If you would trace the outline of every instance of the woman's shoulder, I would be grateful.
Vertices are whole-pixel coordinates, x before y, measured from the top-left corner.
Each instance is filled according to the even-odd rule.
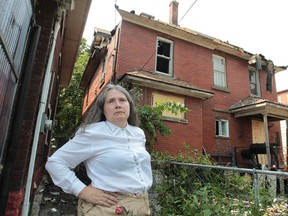
[[[105,127],[105,125],[104,121],[100,121],[102,122],[91,123],[86,125],[84,125],[78,129],[78,132],[81,133],[89,133],[93,132],[94,133],[98,131],[102,131]]]

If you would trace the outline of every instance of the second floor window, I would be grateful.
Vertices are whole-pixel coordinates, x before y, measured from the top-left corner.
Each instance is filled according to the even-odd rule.
[[[259,79],[258,72],[255,70],[251,70],[253,69],[249,70],[249,74],[250,88],[250,94],[253,96],[260,96],[260,94]]]
[[[100,87],[102,87],[104,85],[105,81],[106,70],[107,64],[107,59],[108,57],[107,54],[103,61],[102,74],[101,73]]]
[[[215,55],[213,55],[213,62],[214,80],[214,84],[216,87],[220,87],[225,88],[227,87],[226,80],[226,73],[225,58]]]
[[[170,40],[163,38],[158,37],[157,40],[157,48],[156,53],[157,51],[156,60],[156,71],[159,72],[170,75],[172,74],[172,68],[173,46],[173,42]]]
[[[229,137],[229,125],[227,120],[219,119],[217,119],[216,122],[216,126],[215,130],[216,128],[215,135],[218,136],[225,137]]]

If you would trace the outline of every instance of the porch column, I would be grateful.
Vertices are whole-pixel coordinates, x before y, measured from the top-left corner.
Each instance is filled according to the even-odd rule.
[[[267,113],[265,113],[264,115],[263,113],[264,128],[265,138],[266,154],[267,158],[267,162],[268,170],[272,169],[271,168],[271,159],[270,148],[269,135],[268,126]]]

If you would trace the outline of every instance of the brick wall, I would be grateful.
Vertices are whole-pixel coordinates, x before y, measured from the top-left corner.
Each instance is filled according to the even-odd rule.
[[[27,101],[24,113],[24,119],[22,123],[22,130],[20,136],[19,142],[16,147],[16,159],[11,176],[11,180],[9,197],[8,199],[6,215],[19,215],[21,211],[21,207],[24,197],[25,186],[26,184],[31,150],[33,141],[34,131],[38,110],[39,101],[41,96],[43,82],[49,49],[49,43],[52,29],[53,29],[54,18],[53,14],[55,14],[57,7],[56,2],[51,1],[39,0],[37,3],[37,7],[35,10],[35,14],[36,24],[41,25],[41,33],[33,69]],[[35,182],[39,182],[44,171],[44,165],[48,151],[48,146],[44,144],[46,135],[40,134],[39,141],[39,147],[38,149],[35,167],[35,174],[33,178]]]

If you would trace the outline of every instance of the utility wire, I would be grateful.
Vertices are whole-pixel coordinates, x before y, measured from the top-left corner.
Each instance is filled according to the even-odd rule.
[[[192,5],[191,5],[187,11],[180,20],[179,23],[181,23],[181,22],[188,13],[193,6],[194,6],[197,1],[198,0],[195,0]]]
[[[197,1],[198,0],[195,0],[183,16],[178,23],[178,25],[174,26],[172,30],[168,35],[168,36],[172,36],[171,35],[174,31],[176,28],[181,22],[191,9],[195,4]],[[144,67],[145,67],[155,54],[156,53],[156,49],[154,52],[145,63],[140,70],[141,71],[142,71]]]

